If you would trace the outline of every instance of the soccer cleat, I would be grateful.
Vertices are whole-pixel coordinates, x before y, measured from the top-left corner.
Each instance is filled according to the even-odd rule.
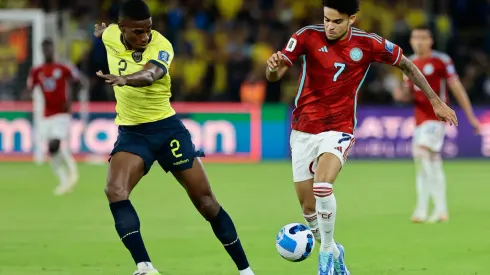
[[[333,252],[320,252],[319,257],[318,275],[334,275],[334,261]]]
[[[132,274],[135,275],[161,275],[157,270],[153,270],[151,271],[137,271],[134,273]]]
[[[339,257],[338,259],[334,259],[334,275],[350,275],[350,273],[345,263],[344,256],[345,258],[345,251],[344,247],[339,243],[336,243],[337,246],[340,252]]]
[[[415,216],[414,215],[411,219],[413,223],[424,223],[425,221],[425,219]]]
[[[447,222],[448,220],[448,215],[446,214],[442,214],[434,213],[427,219],[427,223],[432,223]]]
[[[60,183],[62,184],[58,185],[54,192],[55,195],[60,196],[70,192],[73,191],[74,187],[77,185],[78,181],[78,174],[74,174],[69,177],[68,182]]]

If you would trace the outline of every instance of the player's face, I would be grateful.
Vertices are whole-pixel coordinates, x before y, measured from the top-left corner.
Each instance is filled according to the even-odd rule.
[[[148,44],[150,40],[152,27],[152,19],[150,18],[146,20],[137,21],[124,19],[120,23],[120,29],[123,35],[125,40],[129,43],[132,48],[137,50],[141,50],[145,49]]]
[[[346,14],[341,14],[336,10],[328,7],[324,7],[324,23],[326,35],[328,40],[336,40],[344,38],[347,35],[349,27],[355,22],[356,16],[354,15],[350,16]]]
[[[416,54],[424,54],[430,51],[433,45],[433,39],[431,34],[429,30],[413,30],[411,36],[410,43],[413,50]]]
[[[44,57],[45,57],[46,61],[51,61],[53,60],[54,50],[53,44],[49,43],[45,43],[47,44],[43,44],[42,48]]]

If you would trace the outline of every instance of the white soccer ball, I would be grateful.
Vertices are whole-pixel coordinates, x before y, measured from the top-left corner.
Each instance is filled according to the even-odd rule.
[[[282,257],[288,261],[297,262],[303,261],[309,257],[314,249],[315,245],[315,241],[314,236],[308,226],[298,223],[292,223],[286,225],[281,229],[276,238],[276,246],[277,250]]]

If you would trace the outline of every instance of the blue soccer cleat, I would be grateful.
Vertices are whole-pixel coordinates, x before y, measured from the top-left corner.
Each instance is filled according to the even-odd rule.
[[[337,246],[340,252],[339,257],[338,259],[334,259],[334,271],[335,269],[334,275],[350,275],[350,273],[345,263],[344,256],[345,258],[345,250],[343,246],[339,243],[336,243]]]
[[[334,261],[333,252],[320,252],[319,257],[318,275],[334,275]]]

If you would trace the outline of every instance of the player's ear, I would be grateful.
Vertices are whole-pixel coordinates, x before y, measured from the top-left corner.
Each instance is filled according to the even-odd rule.
[[[119,28],[122,33],[124,33],[124,28],[125,28],[122,22],[119,22],[118,25]]]
[[[351,15],[349,18],[349,24],[352,25],[355,23],[356,19],[356,15]]]

